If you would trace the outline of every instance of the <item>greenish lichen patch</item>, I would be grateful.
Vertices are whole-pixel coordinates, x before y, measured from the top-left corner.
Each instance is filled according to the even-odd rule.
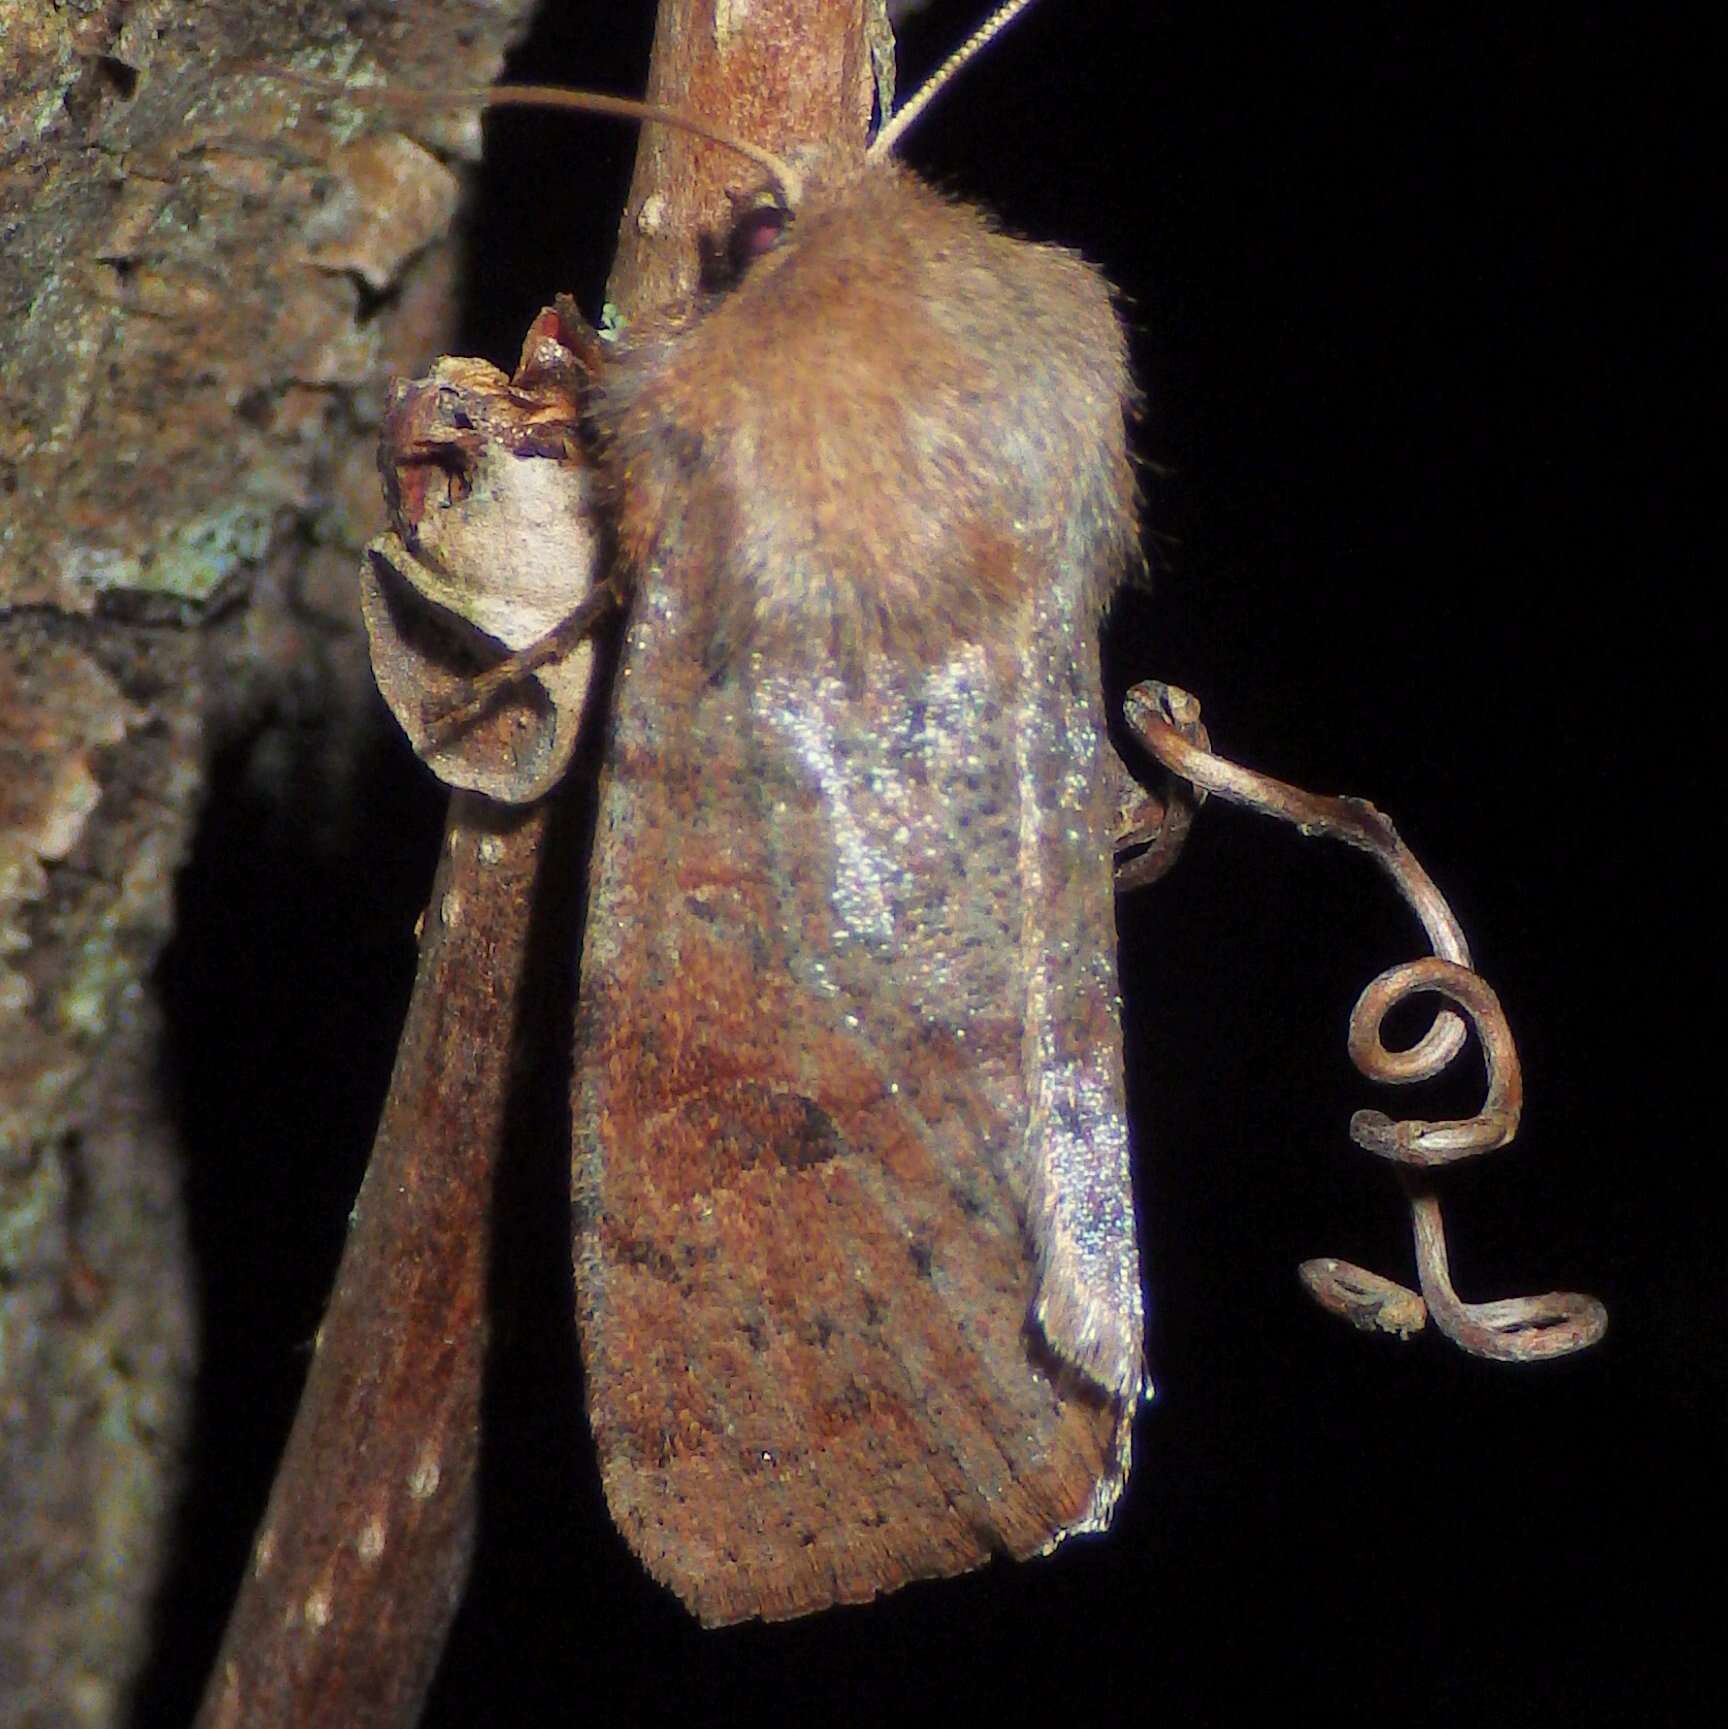
[[[122,590],[143,591],[194,604],[208,603],[229,581],[264,554],[270,542],[274,512],[261,503],[241,499],[177,526],[139,555],[104,547],[81,547],[68,550],[62,573],[71,585],[92,594]]]

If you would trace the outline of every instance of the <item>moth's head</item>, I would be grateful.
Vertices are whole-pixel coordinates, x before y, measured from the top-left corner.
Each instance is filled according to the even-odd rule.
[[[888,179],[896,174],[895,150],[909,129],[956,76],[1035,0],[1003,0],[900,108],[887,115],[869,147],[833,143],[800,145],[775,153],[754,142],[726,133],[689,114],[606,99],[607,111],[621,114],[633,109],[637,117],[695,133],[753,162],[760,172],[753,185],[731,196],[732,212],[723,226],[701,238],[700,286],[707,293],[724,293],[779,266],[794,250],[799,229],[819,220],[826,209],[844,203],[862,180],[876,174]]]
[[[894,114],[887,116],[869,148],[861,152],[831,145],[798,147],[777,159],[750,146],[723,140],[768,169],[768,178],[734,200],[733,216],[725,233],[705,248],[702,277],[705,288],[724,290],[737,285],[767,261],[784,255],[799,223],[819,216],[826,205],[839,202],[865,174],[892,173],[893,153],[900,140],[942,90],[1035,0],[1004,0]]]
[[[759,262],[780,250],[789,237],[797,213],[777,187],[769,185],[738,196],[729,226],[723,235],[704,246],[702,284],[706,290],[723,292],[739,285]]]
[[[886,171],[862,151],[831,145],[806,145],[789,150],[783,159],[784,173],[762,178],[732,196],[732,212],[722,231],[704,240],[701,279],[704,290],[725,292],[777,265],[798,238],[799,231],[842,200],[863,176]]]

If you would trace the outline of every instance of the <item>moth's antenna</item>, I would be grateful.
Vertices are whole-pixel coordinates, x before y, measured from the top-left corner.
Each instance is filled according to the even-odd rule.
[[[801,194],[801,179],[795,170],[772,152],[734,136],[682,112],[635,99],[536,84],[465,87],[431,91],[372,86],[358,86],[264,63],[235,63],[225,69],[233,74],[261,76],[302,87],[321,95],[352,102],[359,106],[413,111],[468,106],[573,111],[670,126],[700,136],[751,161],[771,177],[788,207],[797,208]]]
[[[1034,0],[1005,0],[937,69],[882,127],[868,149],[867,159],[876,160],[885,157],[941,90],[952,79],[1022,13],[1034,4]]]

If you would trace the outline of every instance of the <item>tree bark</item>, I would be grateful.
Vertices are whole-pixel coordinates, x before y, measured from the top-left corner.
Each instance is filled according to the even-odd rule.
[[[374,116],[224,70],[226,61],[264,61],[351,80],[441,86],[490,82],[530,0],[478,8],[448,0],[353,6],[337,0],[0,0],[0,368],[7,410],[0,428],[0,1723],[102,1725],[120,1721],[146,1648],[187,1438],[194,1363],[194,1286],[159,1017],[147,982],[176,924],[175,889],[218,757],[244,744],[264,764],[302,757],[276,784],[341,787],[371,705],[353,595],[357,551],[381,521],[371,460],[384,384],[445,346],[456,273],[448,236],[479,134],[471,115]]]

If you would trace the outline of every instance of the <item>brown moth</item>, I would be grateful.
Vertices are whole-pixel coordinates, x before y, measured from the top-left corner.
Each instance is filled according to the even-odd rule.
[[[590,1407],[611,1511],[648,1566],[708,1622],[798,1613],[977,1564],[996,1548],[1021,1557],[1107,1523],[1128,1471],[1131,1420],[1142,1390],[1142,1312],[1122,1083],[1111,871],[1115,810],[1098,661],[1097,626],[1134,541],[1124,341],[1104,279],[1072,254],[1010,238],[890,160],[820,153],[798,161],[799,192],[748,201],[730,237],[741,279],[717,299],[668,309],[629,332],[597,381],[593,413],[634,591],[612,711],[584,942],[575,1083],[575,1253]],[[888,385],[873,356],[885,341],[897,355]]]
[[[448,579],[497,523],[532,521],[537,495],[605,513],[628,609],[613,687],[588,894],[573,1077],[575,1271],[589,1408],[610,1512],[645,1564],[707,1623],[792,1616],[1107,1526],[1128,1474],[1132,1420],[1147,1383],[1115,970],[1112,855],[1121,809],[1100,684],[1098,626],[1135,545],[1125,338],[1105,279],[1074,254],[1006,236],[982,211],[935,192],[890,156],[892,126],[869,148],[827,140],[745,174],[704,282],[599,344],[564,307],[541,321],[498,413],[483,401],[505,381],[455,362],[398,400],[383,460],[403,533],[374,547],[367,592],[382,686],[441,775],[501,798],[536,797],[569,749],[568,703],[491,717],[516,772],[471,774],[460,743],[414,726],[414,682],[391,657],[386,582],[406,585],[515,650],[546,626],[538,581],[521,615]],[[535,392],[580,368],[587,449],[545,490],[512,460],[565,437],[568,391]],[[422,478],[458,460],[465,478],[446,500]]]

